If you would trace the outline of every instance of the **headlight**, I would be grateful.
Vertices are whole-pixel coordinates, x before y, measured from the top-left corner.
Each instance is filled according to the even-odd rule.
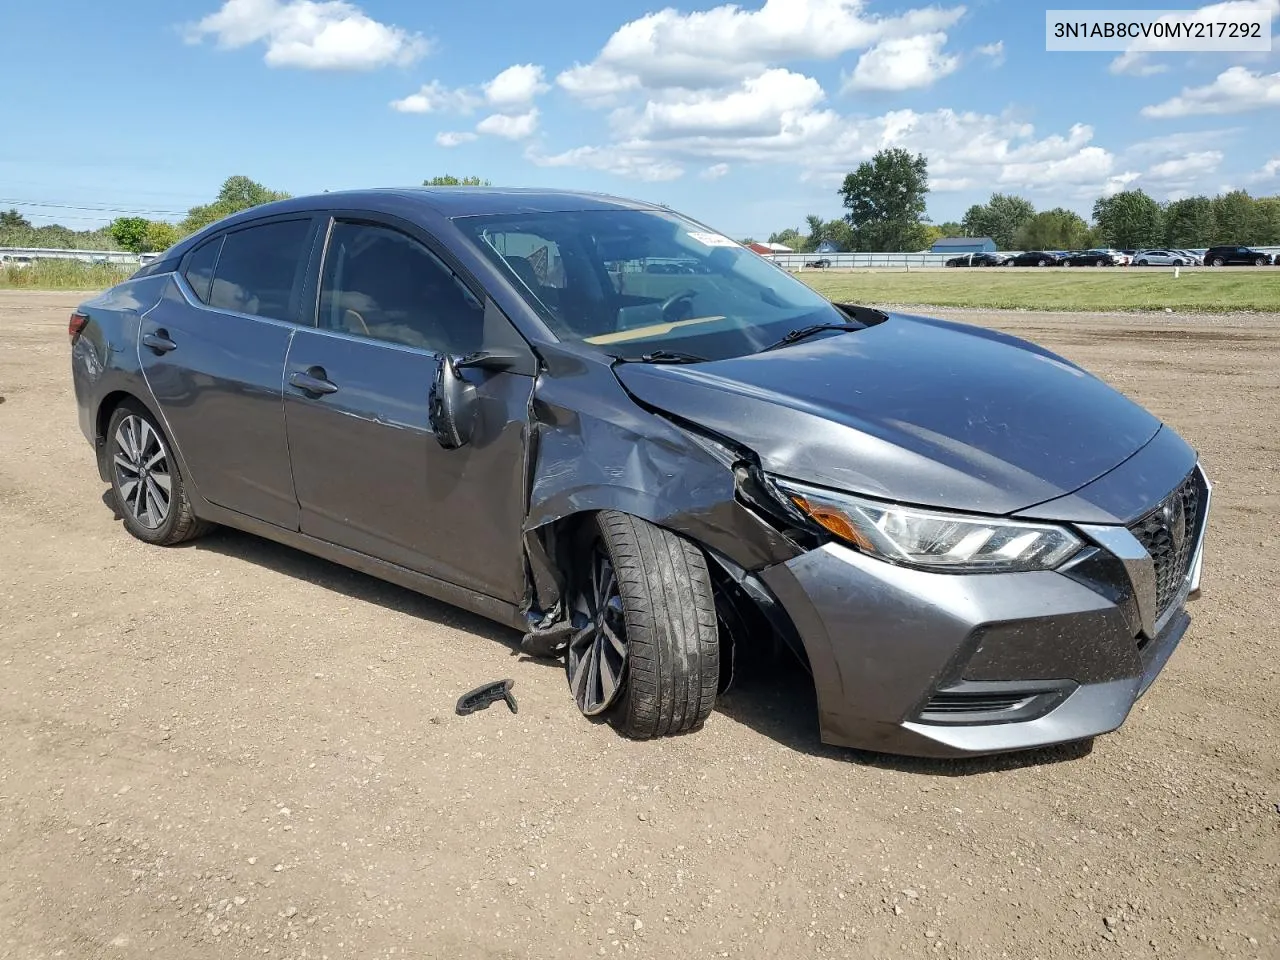
[[[1058,526],[994,518],[961,515],[885,503],[771,477],[774,486],[790,505],[827,531],[863,551],[888,562],[950,572],[1011,572],[1053,569],[1081,549],[1082,541],[1069,531]]]

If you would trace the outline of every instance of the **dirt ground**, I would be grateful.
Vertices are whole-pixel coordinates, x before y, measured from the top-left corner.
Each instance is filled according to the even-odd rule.
[[[65,328],[76,294],[0,293],[0,830],[0,957],[634,957],[1063,958],[1100,955],[1280,958],[1280,678],[1275,639],[1280,610],[1280,315],[1118,316],[938,311],[1026,335],[1081,361],[1168,421],[1199,448],[1216,487],[1202,598],[1183,646],[1122,729],[1088,747],[969,762],[908,761],[823,747],[817,742],[813,698],[796,670],[730,692],[699,734],[635,744],[577,716],[561,670],[514,656],[515,634],[401,589],[236,532],[222,531],[181,549],[150,548],[130,538],[113,517],[75,418]],[[514,676],[519,715],[499,705],[467,718],[453,714],[455,698],[480,682]]]

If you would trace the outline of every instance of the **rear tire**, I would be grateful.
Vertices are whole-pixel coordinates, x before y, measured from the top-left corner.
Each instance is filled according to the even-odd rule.
[[[150,413],[137,401],[124,401],[112,414],[107,431],[105,452],[111,483],[112,506],[128,532],[136,538],[152,545],[170,546],[193,539],[208,531],[210,525],[196,518],[186,491],[184,478],[174,456],[168,439]]]
[[[579,629],[572,635],[566,657],[566,672],[579,709],[587,716],[602,716],[627,737],[646,739],[698,729],[712,711],[718,687],[720,650],[716,610],[706,558],[691,542],[638,518],[615,511],[598,512],[580,555],[591,560],[580,564],[572,617]],[[611,570],[615,589],[601,589],[599,570]],[[616,636],[620,625],[625,652],[618,666]],[[605,663],[605,676],[599,674],[599,663]],[[599,624],[609,623],[607,632]]]
[[[1212,260],[1211,265],[1215,267],[1220,267],[1224,266],[1225,261],[1219,257]]]

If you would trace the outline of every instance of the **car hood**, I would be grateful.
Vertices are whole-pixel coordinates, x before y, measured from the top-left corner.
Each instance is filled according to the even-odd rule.
[[[1071,493],[1116,467],[1148,443],[1161,427],[1157,419],[1094,376],[1047,350],[993,330],[895,313],[880,324],[741,358],[687,365],[618,364],[614,369],[622,385],[641,403],[750,448],[770,473],[848,491],[915,504],[999,514],[1010,513]]]

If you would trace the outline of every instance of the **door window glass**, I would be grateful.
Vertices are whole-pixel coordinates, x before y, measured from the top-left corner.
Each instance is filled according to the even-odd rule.
[[[223,238],[219,236],[202,244],[187,256],[183,274],[195,295],[201,302],[208,303],[214,270],[221,247]]]
[[[483,326],[483,305],[448,267],[422,244],[398,231],[378,225],[336,222],[331,233],[321,282],[318,325],[323,329],[387,341],[439,353],[466,353],[479,349]]]
[[[303,219],[270,223],[226,234],[208,301],[212,307],[286,321],[296,320],[296,311],[291,308],[294,289],[305,255],[311,220]]]

